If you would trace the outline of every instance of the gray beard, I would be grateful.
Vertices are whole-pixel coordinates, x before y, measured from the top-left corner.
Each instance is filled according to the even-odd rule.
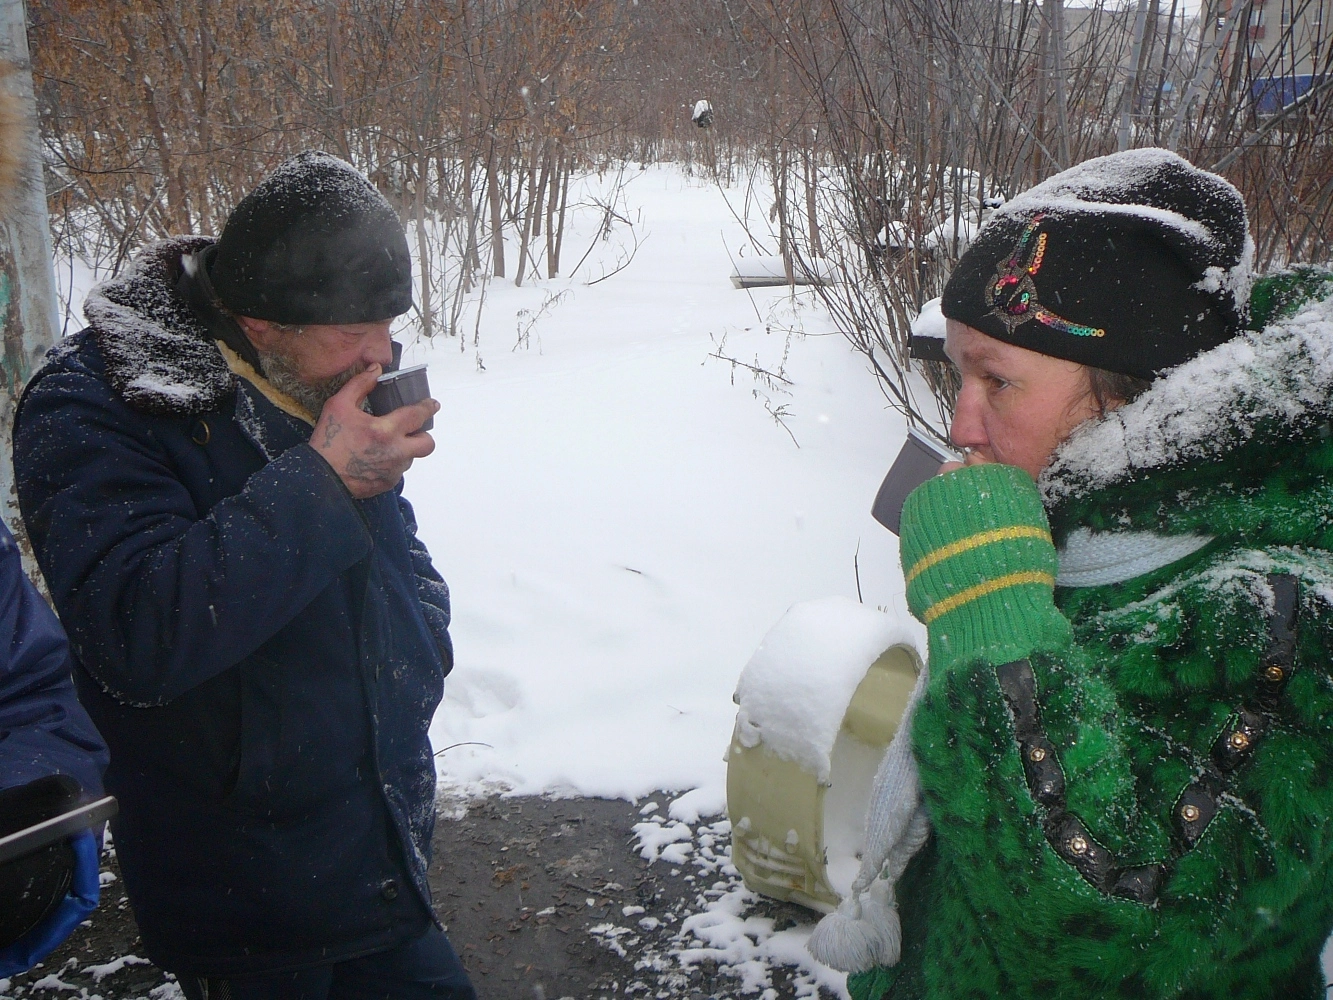
[[[310,381],[301,377],[294,362],[284,353],[258,351],[262,374],[277,389],[297,401],[313,416],[318,418],[328,400],[340,390],[355,376],[365,370],[365,364],[354,365],[335,375],[322,380]]]

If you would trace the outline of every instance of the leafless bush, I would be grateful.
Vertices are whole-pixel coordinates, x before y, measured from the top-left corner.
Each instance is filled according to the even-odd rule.
[[[1206,0],[1200,16],[1173,0],[777,0],[147,0],[30,0],[34,61],[49,167],[53,227],[60,245],[114,271],[139,242],[177,231],[216,232],[239,196],[286,155],[313,146],[329,148],[363,168],[413,226],[421,266],[418,321],[423,334],[459,334],[466,300],[491,280],[527,281],[565,271],[570,179],[579,171],[621,172],[624,164],[671,160],[763,204],[771,226],[752,241],[783,255],[791,279],[802,257],[826,256],[844,279],[819,291],[838,325],[874,368],[889,399],[917,421],[938,426],[952,407],[952,375],[927,367],[923,400],[905,354],[908,326],[923,300],[934,297],[991,200],[1012,195],[1074,162],[1128,146],[1166,145],[1234,180],[1250,205],[1261,265],[1329,257],[1333,228],[1333,57],[1331,0]],[[710,128],[696,128],[689,110],[702,97],[716,110]],[[1280,82],[1302,73],[1314,83],[1301,97]]]
[[[139,242],[177,232],[216,233],[239,197],[286,156],[305,148],[326,148],[362,167],[412,226],[420,265],[417,319],[424,334],[456,333],[462,298],[487,270],[494,277],[560,273],[571,175],[601,155],[609,128],[607,66],[622,57],[627,26],[624,5],[610,0],[289,0],[126,0],[113,6],[93,0],[40,0],[32,4],[35,73],[48,160],[54,233],[60,246],[114,272]],[[517,260],[506,256],[506,235],[517,245]]]
[[[800,127],[817,133],[819,169],[797,171],[793,177],[818,204],[793,252],[812,254],[823,248],[841,271],[842,282],[821,288],[822,298],[849,339],[870,360],[890,401],[918,424],[941,426],[951,410],[955,388],[952,373],[925,365],[926,400],[915,397],[906,348],[909,323],[923,300],[938,295],[952,265],[991,202],[1016,193],[1074,162],[1131,146],[1167,144],[1200,165],[1222,171],[1240,188],[1251,208],[1260,266],[1328,257],[1333,236],[1332,50],[1307,16],[1320,0],[1279,0],[1283,20],[1260,50],[1262,4],[1251,0],[1212,0],[1201,19],[1187,17],[1178,0],[1099,1],[1071,8],[1060,0],[819,0],[750,0],[771,29],[770,40],[794,67],[805,99]],[[1308,94],[1267,109],[1261,97],[1268,80],[1292,77],[1297,61],[1314,82]]]

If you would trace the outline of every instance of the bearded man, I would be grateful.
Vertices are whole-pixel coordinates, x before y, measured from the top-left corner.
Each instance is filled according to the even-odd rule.
[[[79,694],[112,749],[106,785],[121,801],[113,833],[129,897],[150,958],[178,976],[187,998],[475,997],[434,913],[427,879],[436,779],[427,730],[451,664],[449,592],[417,537],[412,509],[401,495],[402,474],[435,446],[422,427],[439,407],[430,399],[376,418],[362,406],[392,354],[389,321],[411,308],[411,265],[402,226],[392,208],[357,170],[325,153],[305,153],[282,165],[236,206],[219,239],[176,238],[148,247],[121,276],[93,290],[84,307],[90,325],[55,348],[26,389],[16,417],[14,458],[21,510],[71,643]]]

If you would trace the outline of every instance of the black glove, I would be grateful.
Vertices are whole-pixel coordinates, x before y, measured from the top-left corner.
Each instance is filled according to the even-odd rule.
[[[75,854],[68,840],[61,840],[0,865],[0,950],[15,943],[44,920],[61,904],[70,888],[76,864]],[[0,790],[0,838],[73,809],[78,803],[80,788],[74,780],[65,775],[52,775],[12,788]]]

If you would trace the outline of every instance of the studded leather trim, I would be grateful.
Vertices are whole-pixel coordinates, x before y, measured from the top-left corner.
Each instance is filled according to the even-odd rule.
[[[1015,733],[1031,797],[1047,810],[1042,829],[1052,849],[1100,892],[1151,906],[1178,858],[1194,847],[1216,815],[1230,776],[1252,756],[1254,748],[1272,726],[1281,695],[1295,669],[1296,630],[1299,595],[1298,580],[1290,574],[1270,574],[1267,579],[1275,599],[1268,621],[1269,642],[1260,662],[1256,689],[1249,700],[1236,709],[1210,749],[1209,760],[1200,775],[1183,790],[1173,806],[1173,843],[1169,859],[1141,866],[1119,866],[1112,852],[1094,840],[1081,819],[1066,810],[1065,779],[1056,748],[1043,731],[1036,696],[1035,677],[1028,659],[1003,664],[996,668],[997,681],[1014,718]]]
[[[1242,705],[1228,721],[1228,725],[1216,740],[1211,752],[1211,757],[1220,770],[1227,772],[1232,771],[1248,758],[1253,747],[1266,731],[1268,727],[1268,719]]]
[[[1175,833],[1184,850],[1191,849],[1201,837],[1219,809],[1218,798],[1224,787],[1223,779],[1211,766],[1198,778],[1184,789],[1178,799],[1174,808]]]

